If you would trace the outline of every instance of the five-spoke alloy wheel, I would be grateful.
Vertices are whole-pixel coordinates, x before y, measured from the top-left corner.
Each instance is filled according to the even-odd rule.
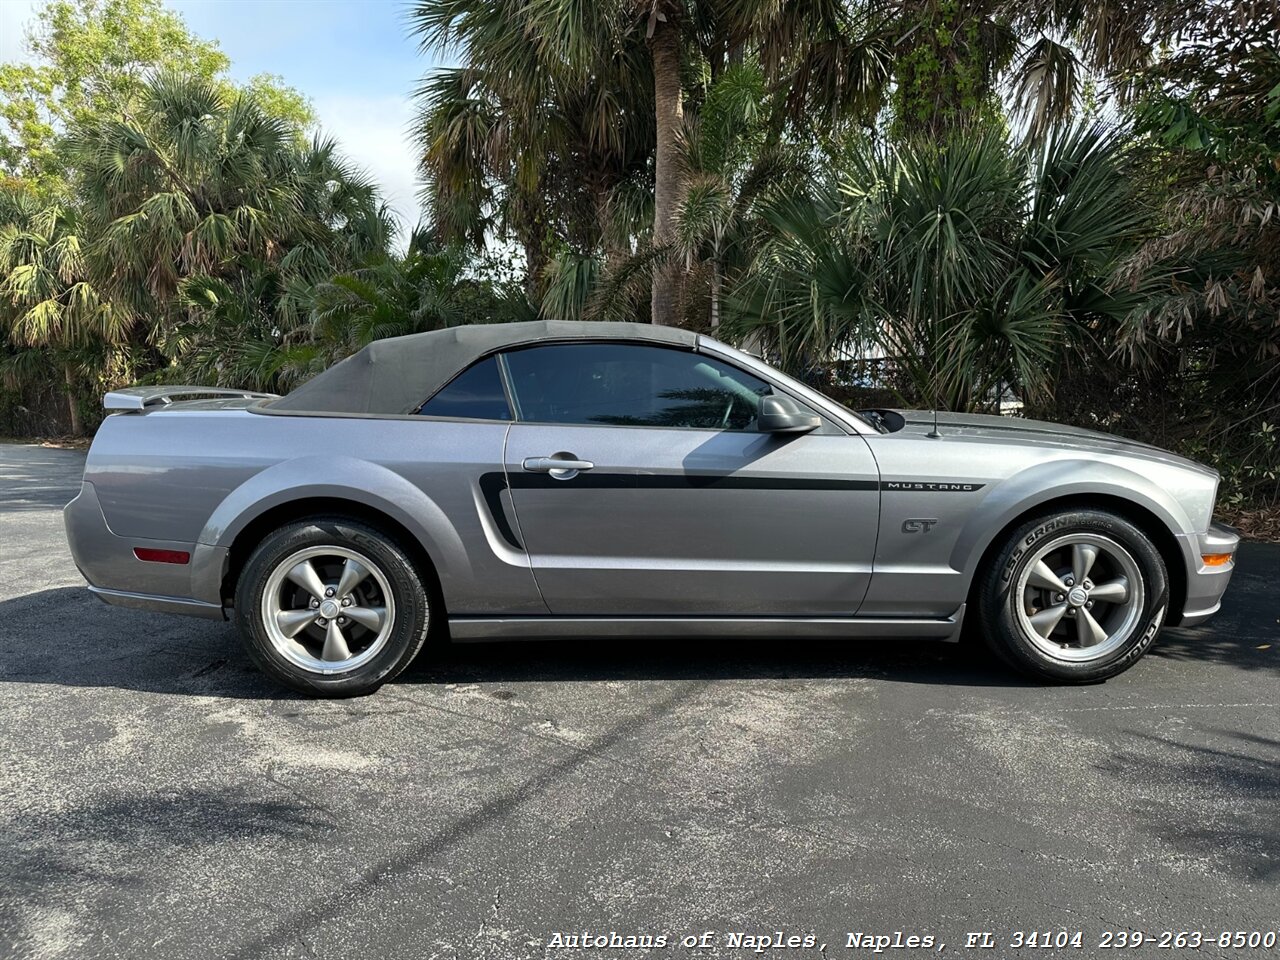
[[[1040,516],[1014,530],[980,580],[978,614],[984,637],[995,652],[1016,668],[1039,676],[1069,682],[1085,682],[1108,678],[1126,669],[1144,653],[1162,626],[1168,602],[1168,581],[1164,561],[1145,533],[1128,520],[1107,511],[1087,509]]]
[[[1143,605],[1143,580],[1131,553],[1110,538],[1084,532],[1063,535],[1039,547],[1022,569],[1014,595],[1021,598],[1019,622],[1029,639],[1051,657],[1076,663],[1105,657],[1126,642],[1136,628]]]
[[[354,668],[374,657],[390,637],[396,611],[385,575],[370,558],[342,546],[309,547],[280,562],[270,575],[262,599],[262,621],[278,653],[305,669],[330,675]]]
[[[344,518],[314,518],[285,526],[266,538],[245,565],[236,591],[236,619],[251,656],[264,670],[296,689],[331,696],[351,696],[372,692],[408,665],[426,640],[430,605],[422,576],[398,542],[381,531]]]

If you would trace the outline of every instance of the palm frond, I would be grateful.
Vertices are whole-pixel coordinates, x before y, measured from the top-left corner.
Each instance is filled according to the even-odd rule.
[[[1018,61],[1011,82],[1016,113],[1026,124],[1028,140],[1039,142],[1051,127],[1064,123],[1079,101],[1083,84],[1083,69],[1074,50],[1067,44],[1059,43],[1048,37],[1042,37],[1027,47]]]

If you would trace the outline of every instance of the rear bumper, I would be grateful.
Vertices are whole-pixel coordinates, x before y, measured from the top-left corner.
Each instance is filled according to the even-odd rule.
[[[97,587],[90,585],[89,591],[101,600],[110,605],[166,613],[170,613],[221,620],[227,619],[222,605],[188,599],[126,592]]]
[[[1206,621],[1220,609],[1221,601],[1235,568],[1234,556],[1228,563],[1213,566],[1203,563],[1202,556],[1217,554],[1235,554],[1240,538],[1234,528],[1213,522],[1207,532],[1185,538],[1188,556],[1187,590],[1180,619],[1174,625],[1186,627],[1198,625]]]
[[[92,483],[84,482],[80,492],[64,509],[64,522],[73,559],[95,595],[107,603],[133,608],[225,619],[221,598],[221,582],[227,554],[225,548],[198,544],[117,536],[108,526]],[[141,561],[133,554],[135,546],[185,552],[190,555],[190,563],[180,564]]]

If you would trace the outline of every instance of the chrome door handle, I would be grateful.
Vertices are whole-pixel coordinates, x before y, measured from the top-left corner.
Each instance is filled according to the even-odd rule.
[[[555,457],[531,457],[524,460],[522,466],[525,471],[539,473],[547,473],[560,478],[566,478],[579,472],[593,469],[594,463],[588,461],[572,459],[563,459]]]

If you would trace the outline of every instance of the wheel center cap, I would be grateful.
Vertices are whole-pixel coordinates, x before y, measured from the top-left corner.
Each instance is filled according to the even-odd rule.
[[[321,602],[319,609],[321,616],[327,619],[333,619],[337,618],[340,612],[340,605],[334,600],[330,599],[326,599]]]
[[[1068,595],[1068,600],[1070,604],[1076,607],[1084,606],[1088,599],[1088,592],[1081,586],[1073,587]]]

